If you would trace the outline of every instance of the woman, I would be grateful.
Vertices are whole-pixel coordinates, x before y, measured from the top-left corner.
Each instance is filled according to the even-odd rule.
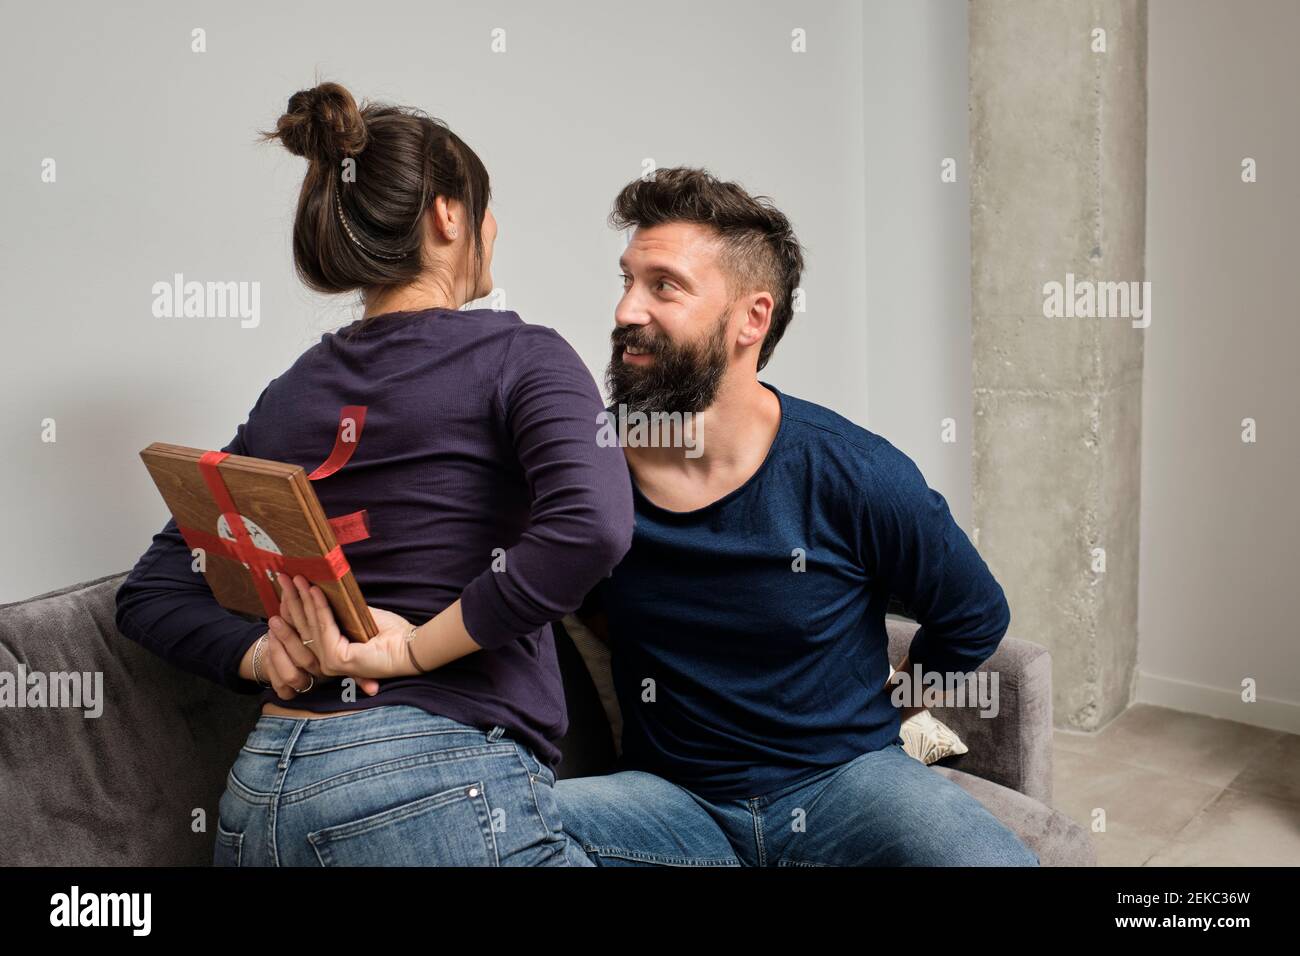
[[[270,619],[271,630],[217,607],[172,520],[127,579],[118,595],[118,629],[183,667],[239,690],[264,689],[262,714],[231,770],[219,808],[214,862],[219,865],[592,865],[563,832],[552,790],[567,711],[549,622],[573,610],[626,553],[632,532],[631,488],[621,450],[596,443],[600,395],[580,358],[553,329],[525,324],[514,312],[461,308],[492,291],[491,258],[496,231],[487,173],[477,156],[447,126],[416,111],[371,103],[361,110],[344,87],[328,82],[293,95],[271,138],[309,161],[292,232],[295,266],[307,286],[325,293],[361,292],[365,316],[312,346],[266,388],[226,451],[314,467],[325,458],[345,405],[366,406],[348,464],[314,485],[328,516],[367,510],[371,536],[346,546],[346,555],[381,632],[365,644],[341,638],[317,588],[281,576],[282,612]]]

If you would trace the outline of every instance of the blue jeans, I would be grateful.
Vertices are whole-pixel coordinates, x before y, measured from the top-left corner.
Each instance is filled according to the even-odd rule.
[[[497,726],[486,732],[408,705],[388,705],[325,719],[261,715],[228,775],[227,787],[220,800],[214,856],[216,866],[511,866],[592,865],[563,831],[554,791],[555,773]]]
[[[907,754],[898,739],[892,744],[816,774],[809,779],[762,796],[731,799],[706,799],[650,773],[627,770],[605,776],[565,779],[555,786],[564,826],[596,865],[723,866],[1038,866],[1038,858],[1019,839],[961,787]]]

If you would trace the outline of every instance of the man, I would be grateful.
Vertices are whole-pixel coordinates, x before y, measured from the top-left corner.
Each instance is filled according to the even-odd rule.
[[[675,167],[626,185],[615,201],[611,224],[634,231],[620,262],[624,282],[607,376],[613,416],[680,414],[681,441],[625,443],[637,516],[631,551],[590,597],[583,618],[610,643],[612,674],[623,717],[623,752],[617,773],[557,783],[563,826],[599,865],[1038,865],[1036,856],[963,789],[904,753],[889,688],[885,612],[891,593],[901,599],[921,624],[899,672],[971,672],[992,654],[1010,624],[1005,595],[968,539],[910,459],[888,441],[813,403],[785,395],[757,378],[789,324],[804,261],[788,219],[767,200],[698,170]]]

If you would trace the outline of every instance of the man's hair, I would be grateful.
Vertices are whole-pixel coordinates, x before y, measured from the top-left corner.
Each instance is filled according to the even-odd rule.
[[[752,197],[737,183],[720,181],[703,169],[676,167],[657,170],[650,179],[636,179],[624,187],[616,197],[609,221],[614,228],[646,227],[673,222],[697,223],[712,228],[722,242],[721,262],[733,298],[752,291],[770,291],[774,302],[769,330],[760,347],[757,368],[763,370],[792,317],[793,297],[803,270],[802,251],[787,217],[776,208],[767,196]]]

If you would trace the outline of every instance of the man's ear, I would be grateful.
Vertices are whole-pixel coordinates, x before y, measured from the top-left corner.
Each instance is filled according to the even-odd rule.
[[[748,303],[743,324],[738,337],[738,344],[744,347],[761,346],[770,327],[774,305],[773,297],[768,292],[758,292],[747,297]]]

